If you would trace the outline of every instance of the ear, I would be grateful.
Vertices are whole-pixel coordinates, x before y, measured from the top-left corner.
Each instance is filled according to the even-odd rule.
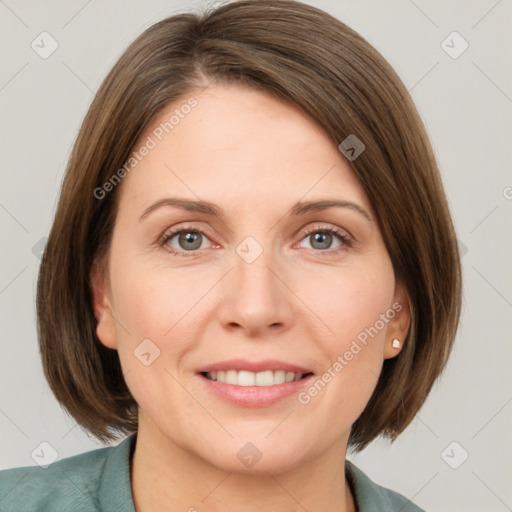
[[[386,338],[384,350],[384,359],[395,357],[401,352],[404,342],[409,330],[411,319],[411,310],[410,301],[404,285],[398,281],[395,286],[395,291],[391,308],[395,313],[394,317],[389,321],[386,332]],[[399,347],[393,346],[394,339],[399,341]]]
[[[96,332],[99,340],[107,347],[113,349],[117,349],[117,338],[114,319],[112,311],[110,289],[107,273],[107,265],[102,265],[95,261],[91,268],[90,279],[94,313],[97,321]]]

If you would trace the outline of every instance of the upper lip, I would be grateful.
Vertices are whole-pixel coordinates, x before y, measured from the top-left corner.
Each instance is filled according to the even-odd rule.
[[[313,373],[311,370],[301,366],[287,362],[278,360],[270,359],[258,361],[251,361],[244,359],[231,359],[210,364],[198,369],[198,373],[203,373],[217,371],[226,371],[231,370],[244,371],[250,371],[256,373],[266,371],[280,371],[293,372],[299,374]]]

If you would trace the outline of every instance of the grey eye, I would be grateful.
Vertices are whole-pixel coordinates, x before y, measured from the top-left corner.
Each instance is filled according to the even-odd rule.
[[[332,234],[323,232],[315,232],[317,233],[310,234],[309,237],[311,244],[314,249],[328,249],[332,243],[333,238]],[[316,243],[318,243],[318,246],[315,246]]]
[[[203,235],[198,232],[189,230],[185,230],[177,233],[170,237],[167,243],[170,245],[172,239],[177,238],[178,242],[178,248],[187,251],[191,251],[196,250],[200,248],[203,240]]]
[[[302,242],[307,241],[309,242],[310,248],[314,250],[327,252],[327,250],[337,249],[344,246],[348,246],[349,244],[346,238],[342,234],[328,228],[318,228],[309,232],[303,237]],[[336,239],[338,240],[338,245],[333,245]]]

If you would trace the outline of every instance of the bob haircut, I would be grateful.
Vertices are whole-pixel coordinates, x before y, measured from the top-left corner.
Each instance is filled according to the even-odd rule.
[[[336,146],[352,134],[365,144],[365,151],[349,162],[372,204],[397,279],[407,288],[412,321],[400,355],[385,360],[375,391],[351,431],[349,446],[358,452],[379,435],[395,440],[414,418],[446,364],[455,337],[461,309],[461,271],[457,240],[436,161],[422,122],[406,88],[387,61],[360,35],[324,11],[294,0],[245,0],[230,2],[201,14],[185,13],[168,17],[145,30],[125,51],[103,81],[85,117],[69,159],[51,232],[43,255],[37,285],[37,314],[39,343],[45,377],[60,404],[84,428],[104,443],[138,430],[138,407],[124,380],[117,351],[107,348],[97,339],[90,278],[94,264],[105,270],[123,182],[106,193],[104,186],[125,163],[148,125],[169,104],[212,83],[235,84],[260,91],[297,107],[320,125]]]

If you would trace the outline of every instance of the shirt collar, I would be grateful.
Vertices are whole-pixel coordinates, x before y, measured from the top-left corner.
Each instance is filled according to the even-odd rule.
[[[106,460],[99,486],[98,497],[101,508],[104,512],[113,511],[136,512],[133,500],[130,475],[132,457],[136,441],[137,433],[134,433],[119,443],[110,453]],[[346,474],[359,512],[378,510],[378,503],[374,501],[374,493],[370,492],[376,485],[353,464],[347,460],[345,464]]]
[[[121,510],[124,512],[136,512],[132,496],[130,476],[131,460],[136,440],[136,433],[134,433],[113,448],[106,460],[100,481],[98,492],[98,498],[101,510],[105,512],[117,512]]]

